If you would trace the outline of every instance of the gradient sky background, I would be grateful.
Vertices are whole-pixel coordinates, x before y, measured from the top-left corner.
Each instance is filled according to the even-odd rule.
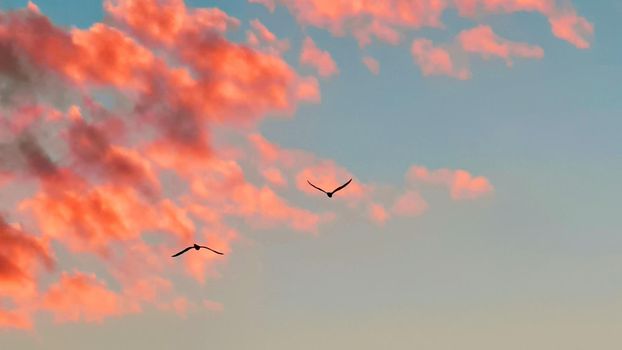
[[[278,103],[261,81],[241,81],[238,99],[221,108],[218,98],[187,115],[161,101],[151,112],[166,123],[143,119],[135,104],[143,97],[131,83],[146,78],[141,74],[117,68],[133,79],[108,81],[108,60],[100,55],[85,64],[70,45],[31,45],[26,24],[17,35],[9,18],[42,19],[27,1],[1,0],[0,38],[2,94],[0,209],[4,215],[0,254],[0,344],[3,349],[169,349],[182,345],[188,349],[423,349],[428,350],[619,349],[622,344],[622,236],[619,211],[622,188],[622,100],[619,86],[622,79],[622,3],[615,0],[532,1],[523,6],[558,5],[546,14],[519,7],[521,1],[497,1],[505,11],[480,9],[474,17],[462,16],[453,8],[441,13],[442,28],[395,25],[401,40],[373,38],[368,45],[359,45],[356,36],[372,18],[381,22],[389,17],[352,16],[342,35],[330,32],[335,19],[313,22],[291,9],[316,3],[317,9],[330,3],[303,0],[279,0],[273,13],[262,5],[241,0],[184,2],[190,8],[218,8],[241,22],[224,35],[208,25],[200,30],[207,44],[222,39],[250,47],[253,54],[210,62],[197,73],[225,81],[254,71],[226,68],[240,60],[266,56],[288,64],[295,77],[275,79],[293,113]],[[172,67],[194,63],[175,56],[187,42],[177,38],[167,48],[163,34],[150,36],[122,19],[130,11],[106,14],[100,1],[38,0],[38,10],[71,38],[99,22],[117,29]],[[132,176],[120,176],[114,161],[92,160],[71,148],[67,130],[89,123],[105,134],[111,130],[108,119],[125,124],[124,138],[109,135],[110,143],[136,153],[123,163]],[[490,26],[506,49],[516,43],[540,47],[544,55],[511,58],[511,68],[503,58],[466,54],[455,37],[479,25]],[[470,69],[468,80],[424,71],[411,54],[412,41],[424,38],[448,52],[455,66]],[[98,205],[114,207],[112,217],[88,216],[88,226],[62,210],[93,211],[93,203],[78,199],[100,186],[137,194],[139,205],[124,196]],[[195,146],[171,138],[171,119],[197,117],[211,147],[193,158],[186,151]],[[561,13],[584,17],[593,27],[593,34],[573,28],[586,45],[554,36],[548,20]],[[306,36],[331,55],[339,72],[326,76],[299,61]],[[356,184],[331,200],[299,183],[306,175],[330,188],[353,174]],[[195,253],[170,260],[169,254],[196,240],[226,250],[225,258]],[[256,18],[289,47],[282,53],[276,40],[247,43],[247,32]],[[164,216],[161,201],[169,199],[181,217],[153,230],[134,223]],[[166,165],[147,146],[157,139],[193,169]],[[275,160],[246,140],[261,137],[274,145]],[[13,76],[9,57],[17,56],[32,79]],[[135,181],[147,179],[156,174],[155,194],[143,194]],[[317,97],[297,94],[300,83],[317,80]],[[361,61],[366,56],[377,59],[380,74],[372,74]],[[260,176],[267,170],[286,176],[287,186]],[[154,81],[173,95],[175,87],[149,69]],[[84,97],[91,96],[107,113],[97,113],[87,107]],[[31,152],[14,146],[28,132]],[[120,217],[125,229],[112,234],[109,224]],[[55,163],[53,173],[41,171],[41,158]],[[207,200],[192,186],[204,180]],[[48,38],[58,34],[32,30],[30,35]],[[371,215],[373,207],[386,213],[385,221]],[[28,120],[25,106],[42,108]],[[49,204],[37,213],[37,200]],[[44,259],[54,260],[53,268],[45,268]],[[438,54],[429,64],[439,69]],[[76,191],[77,176],[86,182]],[[120,46],[108,43],[108,50],[121,50]],[[79,45],[98,45],[92,38]],[[202,212],[192,210],[194,204],[204,206]],[[207,92],[225,87],[208,85]]]

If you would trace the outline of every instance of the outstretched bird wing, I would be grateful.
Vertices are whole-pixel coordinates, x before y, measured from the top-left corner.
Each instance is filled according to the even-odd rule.
[[[349,181],[348,181],[344,184],[332,191],[334,192],[331,193],[335,194],[334,193],[344,188],[348,185],[349,185],[352,180],[351,178]]]
[[[313,184],[308,180],[307,181],[309,184],[310,185],[318,190],[323,191],[321,192],[327,193],[326,191],[318,187]]]
[[[193,248],[194,247],[190,247],[186,248],[183,250],[173,255],[172,256],[172,257],[176,257],[184,253]]]
[[[210,248],[206,246],[201,246],[199,247],[204,248],[209,250],[215,253],[220,255],[224,255],[224,254],[220,252]]]

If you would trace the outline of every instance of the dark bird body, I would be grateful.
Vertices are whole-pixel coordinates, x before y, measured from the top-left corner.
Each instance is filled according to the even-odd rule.
[[[328,192],[317,186],[313,184],[308,180],[307,181],[311,186],[320,191],[323,192],[330,198],[338,191],[344,188],[348,185],[349,185],[352,180],[351,178],[349,181],[333,190],[334,191]]]
[[[202,248],[209,250],[217,254],[222,255],[224,254],[210,248],[206,246],[200,246],[196,244],[193,245],[193,246],[185,248],[185,249],[173,255],[172,256],[172,257],[176,257],[183,254],[189,250],[194,248],[194,249],[198,251],[199,250]]]

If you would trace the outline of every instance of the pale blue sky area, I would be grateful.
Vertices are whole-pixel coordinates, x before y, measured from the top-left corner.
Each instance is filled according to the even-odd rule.
[[[416,163],[431,168],[461,168],[490,179],[496,190],[492,196],[475,201],[456,202],[432,192],[430,211],[417,219],[398,219],[378,228],[352,215],[324,228],[318,237],[283,231],[249,233],[250,240],[235,246],[235,254],[221,271],[222,277],[199,289],[188,283],[187,294],[208,297],[225,305],[223,313],[191,313],[186,319],[152,310],[141,314],[108,320],[99,325],[57,325],[43,317],[35,333],[0,332],[2,349],[172,349],[183,344],[186,349],[362,349],[483,350],[621,349],[622,337],[622,226],[619,219],[622,194],[622,44],[622,6],[618,0],[573,0],[577,12],[595,24],[595,35],[590,50],[581,50],[552,36],[546,17],[536,14],[492,16],[488,22],[500,36],[542,46],[546,54],[542,60],[515,59],[512,69],[501,60],[486,61],[471,57],[472,79],[463,81],[442,77],[422,77],[410,54],[409,44],[417,36],[449,41],[457,32],[473,24],[449,12],[444,15],[448,33],[430,30],[407,34],[403,44],[395,46],[376,43],[362,50],[351,37],[335,38],[320,28],[305,28],[320,48],[330,51],[340,70],[339,76],[321,82],[322,104],[301,106],[293,119],[269,119],[260,126],[265,137],[285,147],[305,149],[342,164],[364,181],[400,184],[408,167]],[[293,49],[285,56],[295,68],[303,33],[284,7],[271,14],[264,7],[240,1],[195,1],[187,4],[221,8],[245,24],[257,17],[279,37],[291,39]],[[86,27],[103,17],[99,0],[40,0],[35,3],[56,23]],[[381,75],[371,75],[359,60],[364,52],[378,59]],[[0,8],[22,7],[27,1],[2,1]]]

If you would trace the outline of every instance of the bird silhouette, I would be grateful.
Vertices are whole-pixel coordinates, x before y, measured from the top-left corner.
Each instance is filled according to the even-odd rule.
[[[183,254],[189,250],[194,248],[197,251],[202,248],[207,249],[217,254],[222,255],[224,254],[210,248],[206,246],[202,246],[195,244],[192,246],[188,247],[181,251],[173,255],[172,256],[172,257],[176,257]]]
[[[348,185],[349,185],[352,180],[351,178],[349,181],[333,190],[334,191],[328,192],[317,186],[312,183],[308,180],[307,181],[309,184],[310,185],[316,189],[323,192],[330,198],[338,191],[344,188]]]

